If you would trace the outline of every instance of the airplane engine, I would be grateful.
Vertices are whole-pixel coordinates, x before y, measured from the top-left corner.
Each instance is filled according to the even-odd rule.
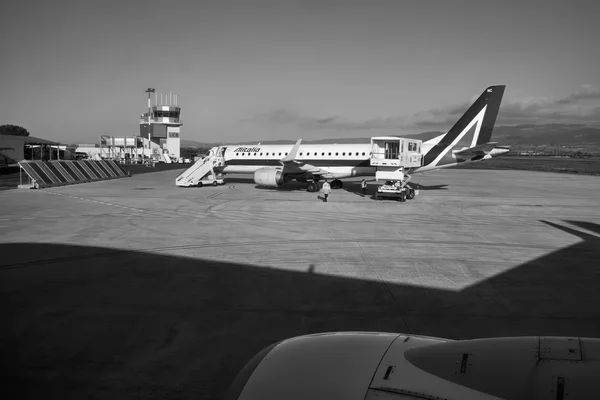
[[[417,335],[359,332],[336,332],[296,337],[276,343],[262,350],[240,371],[230,388],[226,400],[283,399],[295,400],[322,399],[335,400],[350,399],[373,400],[428,399],[461,399],[494,400],[504,399],[547,398],[566,400],[600,398],[600,389],[596,383],[600,372],[600,339],[569,337],[507,337],[461,340],[457,341]]]
[[[231,386],[226,400],[269,399],[334,399],[364,398],[374,373],[386,351],[398,334],[331,333],[297,337],[273,344],[259,352],[240,372]]]
[[[254,180],[257,185],[269,187],[277,187],[291,180],[291,178],[287,174],[283,175],[281,170],[273,168],[262,168],[255,171],[254,176]]]

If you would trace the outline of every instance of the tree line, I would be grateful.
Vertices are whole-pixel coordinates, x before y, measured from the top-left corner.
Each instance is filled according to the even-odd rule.
[[[4,135],[25,136],[29,136],[30,134],[26,129],[20,126],[14,125],[1,125],[0,128],[0,135]]]

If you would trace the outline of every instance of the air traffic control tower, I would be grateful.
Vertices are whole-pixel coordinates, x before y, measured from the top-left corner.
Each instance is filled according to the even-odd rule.
[[[180,159],[180,131],[183,124],[180,118],[181,109],[178,105],[177,95],[169,94],[157,94],[154,89],[148,89],[148,112],[141,115],[140,120],[140,135],[144,145],[144,155],[148,156],[155,155],[162,157],[162,154],[168,154],[171,158]],[[154,105],[151,104],[154,99]]]

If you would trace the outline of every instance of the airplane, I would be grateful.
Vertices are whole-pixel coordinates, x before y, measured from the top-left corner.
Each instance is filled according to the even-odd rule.
[[[408,138],[404,139],[407,143],[407,158],[412,157],[408,168],[404,169],[402,163],[376,163],[374,158],[381,155],[374,154],[373,139],[384,139],[389,143],[396,141],[395,148],[385,149],[384,161],[401,158],[400,146],[405,147],[402,138],[394,137],[373,138],[372,143],[356,144],[301,144],[302,138],[292,145],[243,145],[213,148],[209,154],[220,155],[222,163],[216,166],[219,173],[253,174],[255,183],[260,186],[277,187],[294,180],[308,183],[308,192],[319,191],[319,181],[332,178],[331,189],[343,188],[342,178],[366,176],[377,176],[377,171],[399,169],[407,175],[431,171],[467,163],[490,159],[508,152],[509,148],[490,141],[505,88],[503,85],[487,87],[479,97],[448,132],[425,142]],[[390,169],[389,165],[397,165]]]
[[[291,400],[326,399],[388,400],[429,399],[463,400],[536,399],[568,400],[600,398],[600,387],[597,383],[600,372],[600,338],[538,336],[526,337],[507,337],[455,340],[408,334],[365,332],[332,332],[295,337],[272,344],[254,356],[238,374],[229,388],[226,400],[285,399]]]

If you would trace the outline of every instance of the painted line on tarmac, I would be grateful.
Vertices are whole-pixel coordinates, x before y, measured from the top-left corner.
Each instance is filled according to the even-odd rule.
[[[126,213],[97,213],[93,214],[87,213],[85,214],[81,214],[59,215],[37,215],[33,217],[24,217],[8,218],[4,218],[0,219],[0,222],[7,221],[33,220],[58,219],[62,218],[67,219],[65,218],[82,217],[122,217],[131,215]]]
[[[47,190],[43,192],[59,196],[67,197],[79,200],[105,205],[112,207],[117,207],[121,208],[135,211],[140,212],[148,212],[148,210],[145,210],[132,207],[119,205],[97,200],[90,199],[66,194],[58,193]]]
[[[166,218],[192,218],[202,220],[206,218],[206,216],[199,217],[198,215],[167,212],[163,211],[147,210],[126,206],[115,204],[110,203],[102,201],[90,199],[82,197],[58,193],[46,190],[43,192],[59,196],[67,197],[79,200],[105,205],[112,207],[116,207],[133,211],[145,215],[149,215]]]

